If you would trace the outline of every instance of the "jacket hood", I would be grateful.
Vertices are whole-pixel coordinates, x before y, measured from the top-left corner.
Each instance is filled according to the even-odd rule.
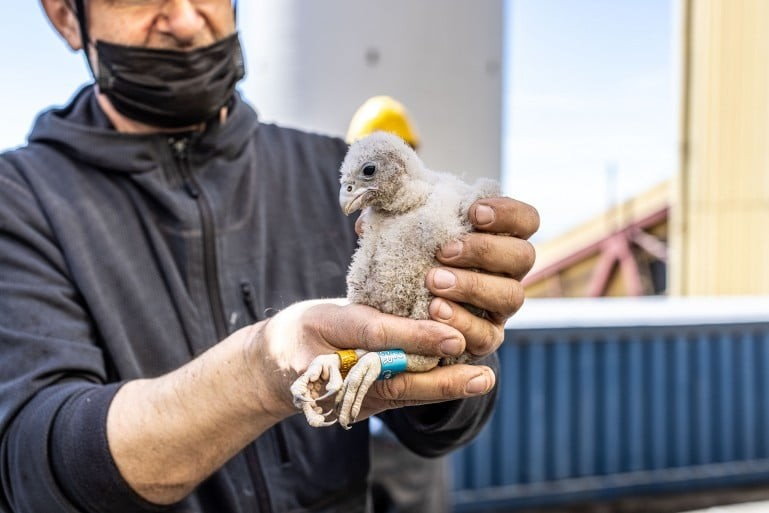
[[[81,89],[68,106],[43,112],[36,120],[29,137],[29,144],[41,143],[54,145],[74,158],[107,171],[131,173],[140,173],[153,170],[168,154],[168,140],[171,134],[129,134],[116,132],[98,104],[93,85]],[[236,93],[231,101],[227,119],[224,124],[214,121],[210,122],[202,132],[193,134],[194,143],[190,150],[196,158],[206,158],[217,156],[233,157],[238,154],[252,137],[259,124],[256,112]]]

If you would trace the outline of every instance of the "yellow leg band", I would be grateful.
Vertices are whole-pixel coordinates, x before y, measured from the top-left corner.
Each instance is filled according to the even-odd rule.
[[[343,378],[347,378],[346,377],[350,369],[357,363],[358,359],[356,352],[353,350],[342,350],[336,352],[340,360],[340,371]]]

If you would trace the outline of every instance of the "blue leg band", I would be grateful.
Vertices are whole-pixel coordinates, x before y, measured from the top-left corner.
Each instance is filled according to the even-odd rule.
[[[381,364],[381,371],[377,379],[389,379],[398,374],[406,371],[407,365],[406,355],[404,351],[399,349],[394,350],[387,350],[378,352]]]

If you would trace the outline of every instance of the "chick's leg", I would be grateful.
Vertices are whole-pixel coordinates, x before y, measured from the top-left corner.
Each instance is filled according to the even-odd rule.
[[[338,420],[340,425],[346,429],[350,429],[351,425],[356,419],[360,412],[363,400],[370,387],[378,377],[381,371],[381,363],[378,353],[371,352],[366,354],[354,365],[345,379],[344,384],[337,396]]]
[[[360,412],[363,400],[371,386],[379,377],[382,371],[382,365],[379,353],[372,352],[365,355],[353,366],[345,380],[342,388],[337,396],[338,421],[343,428],[349,429],[351,424],[355,422]],[[440,358],[420,355],[406,354],[406,372],[425,372],[434,368],[438,365]]]

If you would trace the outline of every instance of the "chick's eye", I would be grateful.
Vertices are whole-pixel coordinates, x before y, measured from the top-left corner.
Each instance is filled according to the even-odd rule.
[[[373,164],[368,164],[363,167],[362,172],[364,176],[369,177],[373,176],[376,171],[376,166]]]
[[[346,189],[348,193],[349,192],[352,192],[353,188],[352,185],[348,185]]]

